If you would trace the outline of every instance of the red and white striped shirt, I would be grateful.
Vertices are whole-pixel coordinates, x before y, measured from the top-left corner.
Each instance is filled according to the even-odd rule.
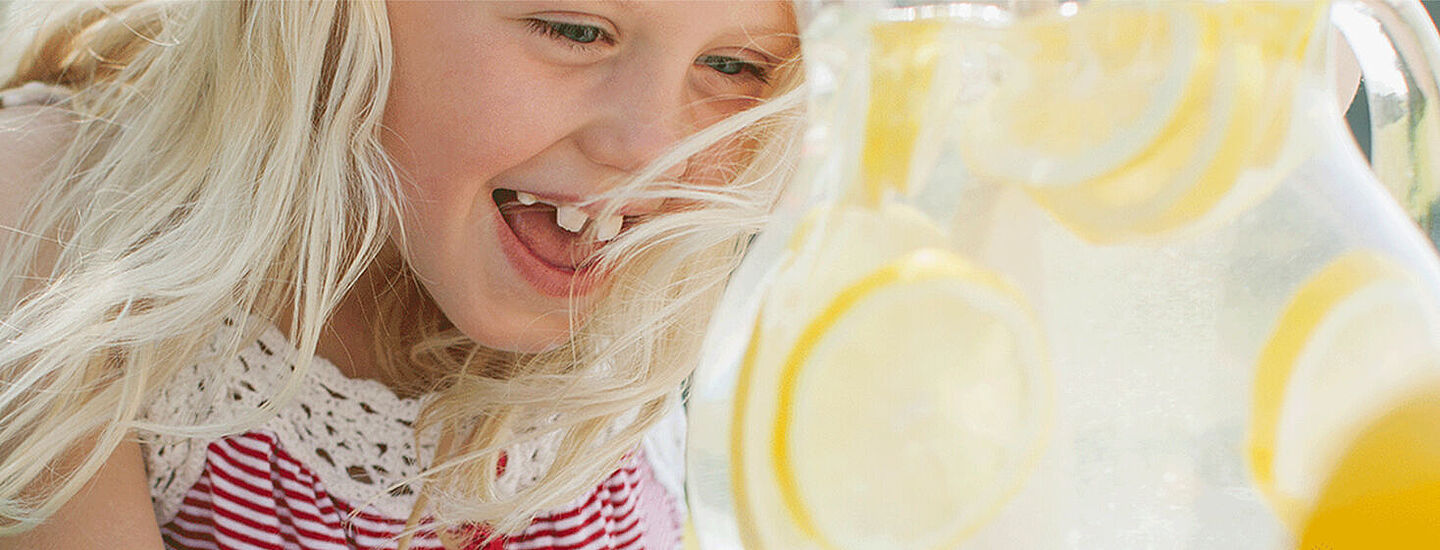
[[[317,359],[295,400],[257,429],[212,440],[174,438],[146,444],[151,491],[168,549],[394,549],[416,497],[407,484],[387,493],[383,490],[415,475],[434,447],[423,441],[418,449],[410,423],[421,402],[397,397],[376,382],[344,378],[334,366]],[[618,470],[591,491],[563,506],[540,515],[521,533],[494,539],[474,550],[529,550],[669,549],[680,547],[679,438],[683,436],[683,420],[668,416]],[[231,418],[278,390],[277,366],[288,373],[289,344],[279,332],[269,327],[237,357],[204,361],[181,372],[146,413],[150,420],[189,424]],[[497,486],[503,490],[526,484],[552,455],[553,441],[545,438],[508,448]],[[444,548],[424,520],[410,543],[415,550]]]

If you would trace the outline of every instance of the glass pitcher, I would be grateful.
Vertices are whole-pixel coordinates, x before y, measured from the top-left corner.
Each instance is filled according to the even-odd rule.
[[[1440,548],[1440,314],[1440,262],[1425,232],[1434,226],[1440,139],[1434,69],[1440,59],[1434,28],[1416,1],[838,2],[815,0],[799,4],[810,102],[801,175],[737,271],[715,320],[689,394],[688,496],[701,549],[1163,548]],[[1334,69],[1335,29],[1350,42],[1366,79],[1373,125],[1374,169],[1360,155],[1337,109]]]

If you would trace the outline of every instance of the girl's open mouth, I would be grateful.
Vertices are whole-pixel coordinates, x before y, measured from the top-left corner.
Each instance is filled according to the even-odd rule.
[[[634,222],[630,217],[616,217],[609,220],[596,220],[572,207],[554,205],[517,191],[506,189],[497,189],[491,193],[504,224],[520,251],[507,246],[507,253],[524,276],[539,289],[549,294],[559,295],[585,292],[576,285],[588,286],[575,275],[585,275],[587,269],[594,261],[595,253],[605,245],[609,239],[601,240],[596,237],[613,237]]]

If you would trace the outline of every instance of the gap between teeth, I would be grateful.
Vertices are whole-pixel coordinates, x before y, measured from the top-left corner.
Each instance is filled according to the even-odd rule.
[[[558,205],[540,199],[533,194],[516,191],[516,198],[521,204],[527,206],[539,203],[554,206],[556,210],[556,225],[572,233],[579,233],[589,220],[589,215],[572,204],[564,204]],[[602,242],[610,240],[617,236],[623,225],[623,215],[614,214],[609,216],[600,217],[595,220],[595,239]]]

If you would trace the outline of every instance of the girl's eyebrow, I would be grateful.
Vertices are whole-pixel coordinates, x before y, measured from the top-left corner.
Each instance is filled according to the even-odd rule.
[[[602,0],[601,4],[612,6],[618,9],[629,11],[646,11],[649,7],[647,1],[629,0]]]

